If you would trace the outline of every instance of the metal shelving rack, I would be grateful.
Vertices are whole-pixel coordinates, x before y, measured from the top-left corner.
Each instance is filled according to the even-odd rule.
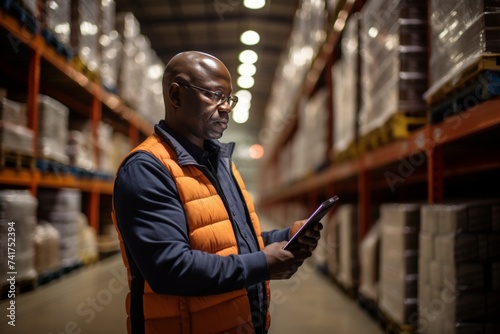
[[[0,60],[0,73],[20,87],[26,90],[27,95],[28,127],[35,132],[34,153],[36,158],[38,115],[37,98],[39,94],[46,94],[58,100],[73,111],[80,114],[91,121],[93,142],[97,143],[99,123],[105,115],[117,120],[128,135],[132,145],[136,145],[142,136],[149,135],[153,130],[153,126],[134,111],[125,105],[119,97],[104,90],[98,82],[91,80],[45,42],[39,33],[33,34],[29,31],[17,20],[0,9],[0,44],[2,51],[2,56]],[[43,173],[34,167],[30,169],[0,168],[0,186],[27,187],[35,197],[40,187],[49,188],[73,188],[81,190],[89,195],[86,211],[90,225],[99,231],[99,218],[100,202],[107,200],[111,201],[110,196],[104,199],[102,195],[112,195],[113,182],[107,180],[82,178],[69,174]],[[94,145],[93,153],[98,159],[98,147]]]
[[[374,191],[388,191],[391,185],[385,176],[392,175],[405,186],[418,185],[426,188],[426,194],[409,196],[411,199],[431,204],[443,202],[445,198],[446,181],[451,178],[500,170],[500,158],[498,140],[500,136],[500,98],[494,98],[436,124],[428,124],[411,133],[407,139],[396,141],[369,152],[365,152],[350,160],[339,163],[331,164],[325,169],[292,184],[269,187],[261,184],[261,194],[260,205],[265,209],[277,203],[285,203],[298,199],[308,204],[310,211],[329,194],[339,195],[346,202],[358,202],[359,232],[361,241],[373,224]],[[361,9],[366,0],[347,0],[336,20],[333,24],[326,41],[314,61],[308,73],[298,100],[311,97],[323,76],[329,94],[328,101],[332,100],[332,84],[329,72],[334,63],[334,52],[340,40],[344,23],[352,13]],[[297,127],[297,117],[289,116],[289,121],[266,150],[266,154],[262,166],[263,171],[277,174],[280,150],[293,135]],[[413,163],[414,167],[410,175],[397,175],[403,163]],[[329,119],[333,121],[333,107],[330,101],[327,110]],[[329,138],[333,138],[333,127],[329,126]],[[283,217],[288,221],[295,221],[299,217]],[[474,196],[482,196],[479,192]],[[295,116],[298,110],[293,110]],[[401,176],[402,180],[396,177]]]

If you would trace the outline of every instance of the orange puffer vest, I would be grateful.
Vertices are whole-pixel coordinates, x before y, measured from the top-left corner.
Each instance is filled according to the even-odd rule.
[[[254,333],[253,327],[250,315],[251,311],[246,289],[215,295],[196,297],[187,297],[171,295],[158,294],[153,291],[147,282],[144,283],[143,307],[146,334],[158,333],[181,334],[225,333],[229,334]],[[238,253],[238,247],[233,227],[221,198],[217,193],[215,188],[203,172],[194,166],[179,166],[175,160],[176,155],[173,149],[156,135],[151,135],[141,144],[131,152],[142,151],[148,152],[162,162],[174,179],[186,214],[189,227],[190,245],[192,249],[225,256]],[[264,247],[259,223],[253,203],[246,189],[239,173],[233,163],[232,171],[243,194],[258,241],[260,249]],[[122,238],[119,231],[113,207],[112,218],[119,235],[121,251],[124,263],[128,272],[130,285],[130,268]],[[127,326],[131,334],[130,311],[130,303],[131,297],[129,292],[126,303],[128,317]],[[269,282],[266,282],[268,301],[269,306],[270,293]],[[270,324],[270,316],[268,311],[266,323],[266,331]]]

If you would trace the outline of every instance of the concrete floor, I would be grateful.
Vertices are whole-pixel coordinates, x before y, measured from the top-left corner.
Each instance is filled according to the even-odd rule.
[[[119,255],[115,255],[92,266],[79,269],[47,284],[38,287],[33,291],[16,295],[16,327],[7,324],[7,300],[0,301],[0,333],[75,334],[79,333],[104,334],[126,333],[124,300],[127,290],[126,275]],[[272,281],[272,301],[271,305],[272,323],[270,334],[323,334],[327,333],[346,334],[378,334],[383,332],[376,322],[351,299],[339,290],[329,279],[322,276],[311,262],[306,262],[291,280]]]

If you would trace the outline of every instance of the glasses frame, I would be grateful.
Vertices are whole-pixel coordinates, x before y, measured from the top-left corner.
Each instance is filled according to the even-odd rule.
[[[218,106],[222,105],[227,102],[228,102],[231,109],[232,109],[237,105],[238,101],[238,97],[233,95],[228,95],[223,92],[219,91],[212,91],[195,85],[178,82],[176,82],[177,84],[188,87],[200,90],[211,94],[211,95],[210,99]]]

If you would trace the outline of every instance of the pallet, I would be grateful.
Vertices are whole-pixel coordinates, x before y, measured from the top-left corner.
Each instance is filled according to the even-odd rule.
[[[420,114],[413,115],[401,113],[396,113],[382,126],[374,130],[359,138],[358,151],[360,153],[368,152],[379,148],[395,141],[408,138],[411,132],[427,123],[427,117],[419,115]]]
[[[378,319],[379,323],[384,330],[385,333],[390,334],[413,334],[417,333],[417,326],[413,325],[405,324],[399,324],[383,311],[379,309],[378,312]]]
[[[4,149],[0,149],[0,169],[5,168],[14,168],[18,170],[23,169],[34,169],[35,161],[34,157],[29,155],[11,150]]]
[[[69,174],[70,172],[70,166],[67,165],[63,163],[57,161],[46,159],[37,159],[36,162],[36,167],[43,173],[65,174]]]
[[[16,295],[35,290],[37,286],[37,279],[35,278],[28,278],[30,279],[24,278],[26,279],[16,279],[15,286],[15,295]],[[5,299],[9,298],[9,294],[13,291],[10,290],[10,284],[5,284],[0,287],[0,299]]]
[[[430,107],[429,112],[430,122],[434,124],[442,121],[450,116],[471,110],[480,103],[495,97],[500,96],[500,71],[488,71],[490,70],[479,73],[468,81],[463,83],[461,87],[453,92],[448,94],[445,100]]]
[[[38,32],[39,24],[36,18],[29,11],[16,1],[10,0],[0,0],[0,8],[8,13],[20,22],[21,25],[34,35]]]
[[[500,54],[482,54],[478,60],[473,63],[468,65],[454,77],[445,82],[433,92],[426,95],[425,99],[428,106],[434,105],[446,99],[454,92],[465,85],[485,71],[500,71]]]
[[[71,59],[73,55],[71,51],[61,42],[58,39],[51,31],[45,28],[41,29],[41,34],[44,39],[48,45],[52,46],[58,54],[59,54],[63,57],[68,61],[71,60]]]
[[[338,163],[354,159],[355,158],[359,155],[359,145],[357,141],[353,141],[346,149],[340,152],[336,152],[333,157],[333,162]]]
[[[99,75],[95,72],[89,69],[86,64],[84,64],[78,55],[75,55],[72,60],[74,66],[80,73],[84,74],[87,78],[95,83],[98,83],[99,79]]]

